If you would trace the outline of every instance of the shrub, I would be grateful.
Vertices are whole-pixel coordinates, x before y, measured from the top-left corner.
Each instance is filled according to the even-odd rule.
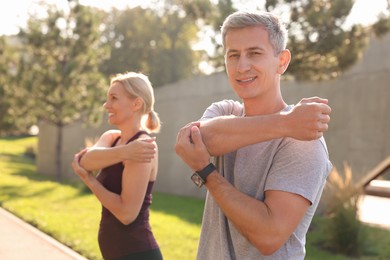
[[[353,183],[352,172],[350,167],[346,164],[344,166],[344,173],[342,176],[335,167],[329,176],[326,188],[325,186],[324,198],[326,206],[325,213],[326,218],[324,226],[324,246],[333,252],[344,254],[350,256],[357,256],[361,255],[364,241],[363,236],[364,231],[363,226],[358,217],[358,204],[362,191],[362,190]]]
[[[37,152],[35,151],[37,150],[35,145],[30,145],[25,148],[24,156],[29,157],[27,158],[35,159],[36,157]]]

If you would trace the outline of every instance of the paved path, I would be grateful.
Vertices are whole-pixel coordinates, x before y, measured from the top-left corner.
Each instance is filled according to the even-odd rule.
[[[363,195],[361,199],[359,206],[360,212],[359,217],[362,222],[373,225],[390,230],[390,198],[367,195]]]
[[[3,260],[85,260],[87,259],[60,243],[56,240],[16,217],[4,209],[0,208],[0,259]]]

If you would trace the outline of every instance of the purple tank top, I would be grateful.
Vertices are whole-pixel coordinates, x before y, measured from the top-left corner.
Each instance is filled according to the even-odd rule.
[[[147,188],[144,200],[139,213],[136,219],[128,225],[122,224],[109,210],[104,207],[102,209],[98,239],[100,249],[104,259],[113,259],[133,253],[142,252],[158,248],[158,245],[153,235],[149,221],[149,208],[152,201],[152,191],[154,182],[149,182]],[[97,178],[99,182],[101,182],[106,189],[117,194],[120,194],[122,189],[122,175],[124,168],[123,163],[118,163],[102,169]],[[142,134],[148,134],[144,131],[140,131],[127,142],[128,143],[136,139]],[[118,137],[111,147],[115,146],[119,139]]]

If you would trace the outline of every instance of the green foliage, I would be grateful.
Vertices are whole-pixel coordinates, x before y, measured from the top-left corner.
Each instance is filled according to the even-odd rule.
[[[292,75],[296,80],[324,80],[336,77],[355,63],[359,59],[364,48],[367,45],[368,35],[367,31],[359,25],[355,25],[351,28],[345,28],[344,23],[354,4],[354,0],[333,0],[325,1],[319,0],[303,1],[291,0],[289,1],[277,1],[279,4],[271,3],[267,9],[276,11],[276,7],[281,6],[285,2],[289,3],[290,18],[287,23],[289,32],[289,38],[288,47],[291,51],[293,56],[292,61],[287,71],[288,75]]]
[[[19,36],[23,44],[23,57],[18,76],[21,95],[30,114],[34,114],[39,119],[44,120],[57,126],[62,126],[79,119],[83,116],[94,116],[98,112],[104,99],[108,81],[98,72],[99,65],[107,56],[107,49],[101,44],[99,26],[99,15],[92,12],[91,8],[79,5],[77,1],[69,1],[69,10],[59,10],[53,6],[47,6],[47,17],[43,18],[29,17],[27,29],[22,29]]]
[[[358,61],[368,43],[369,28],[364,28],[359,25],[354,25],[348,29],[345,25],[345,21],[351,10],[355,0],[311,0],[307,1],[295,0],[266,0],[263,5],[259,4],[257,9],[270,11],[280,16],[287,26],[289,33],[289,39],[287,47],[292,52],[292,60],[285,74],[286,78],[300,80],[325,80],[334,78],[340,75]],[[218,13],[211,22],[216,33],[218,33],[220,27],[225,17],[235,10],[233,1],[229,0],[218,1]],[[212,63],[218,70],[224,67],[222,46],[216,45],[216,56],[212,58]],[[384,27],[378,25],[378,30]]]
[[[335,260],[345,260],[358,259],[362,260],[385,259],[389,259],[390,255],[390,249],[388,246],[390,243],[390,230],[364,225],[361,226],[361,232],[365,235],[361,237],[361,247],[359,250],[362,254],[359,256],[354,256],[337,253],[329,249],[327,241],[328,237],[326,236],[329,222],[327,218],[323,216],[315,216],[313,220],[309,231],[307,235],[307,242],[306,246],[307,252],[305,259],[308,260],[326,260],[330,259]],[[346,236],[343,233],[342,236]]]
[[[388,17],[382,16],[373,26],[374,33],[379,37],[383,36],[384,35],[390,31],[390,16]]]
[[[14,135],[27,133],[27,130],[33,121],[32,118],[25,115],[21,117],[26,109],[14,98],[19,96],[19,92],[15,89],[16,73],[20,56],[17,48],[18,46],[16,37],[10,37],[0,36],[0,136],[4,136],[7,134],[14,134]]]
[[[175,8],[170,9],[166,7],[156,10],[137,7],[132,9],[126,9],[122,11],[114,10],[108,15],[113,27],[108,27],[106,37],[110,45],[113,46],[110,59],[100,66],[102,70],[106,75],[110,75],[125,71],[138,71],[148,75],[154,86],[159,86],[178,81],[178,80],[191,77],[193,73],[200,73],[197,69],[199,61],[199,54],[192,50],[192,45],[196,40],[197,28],[191,16],[183,15],[182,10]]]
[[[29,158],[35,159],[37,155],[37,146],[35,145],[29,145],[31,146],[27,146],[24,153],[24,156],[31,157]]]
[[[23,103],[23,108],[28,110],[27,114],[34,117],[38,121],[42,120],[58,128],[56,148],[56,172],[57,180],[62,180],[61,164],[62,144],[62,133],[63,127],[78,120],[88,118],[87,122],[91,122],[101,116],[102,105],[107,87],[107,81],[99,71],[99,65],[107,55],[107,50],[102,43],[100,37],[100,30],[99,13],[93,13],[92,9],[81,5],[76,0],[68,2],[68,10],[60,10],[55,6],[47,6],[47,18],[29,17],[27,28],[21,30],[19,37],[23,44],[21,64],[18,69],[18,80],[17,84],[19,96],[15,99]]]
[[[363,226],[357,217],[355,209],[350,208],[340,207],[328,220],[325,224],[325,231],[327,236],[327,240],[325,244],[331,250],[335,252],[350,256],[360,256],[362,253],[363,248],[364,250],[363,241],[364,232]]]
[[[323,231],[324,237],[323,246],[334,252],[350,256],[360,256],[364,247],[364,232],[363,225],[358,218],[358,204],[361,192],[355,185],[353,181],[351,168],[345,164],[343,177],[335,167],[329,176],[323,199],[324,199],[326,204],[326,213],[327,217],[325,222]]]

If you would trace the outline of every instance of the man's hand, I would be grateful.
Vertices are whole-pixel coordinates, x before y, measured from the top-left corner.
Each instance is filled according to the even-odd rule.
[[[199,129],[200,123],[196,122],[187,125],[180,130],[177,136],[175,147],[176,152],[182,159],[192,170],[197,171],[202,169],[209,164],[210,160],[210,156],[204,143]]]
[[[121,158],[123,161],[126,160],[130,160],[138,162],[151,162],[151,161],[154,157],[156,153],[156,146],[154,142],[156,138],[152,137],[154,138],[141,138],[133,141],[125,145],[121,153]]]
[[[317,97],[303,98],[293,109],[285,113],[281,113],[286,116],[286,135],[295,139],[302,140],[312,140],[320,138],[324,132],[328,130],[328,125],[330,118],[331,109],[328,105],[328,100]]]

